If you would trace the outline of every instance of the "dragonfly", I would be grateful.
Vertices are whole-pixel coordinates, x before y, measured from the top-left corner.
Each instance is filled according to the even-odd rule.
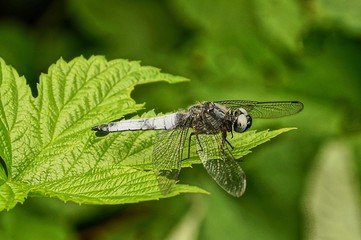
[[[136,119],[122,120],[99,125],[92,128],[93,131],[110,132],[114,132],[148,130],[162,130],[156,136],[154,140],[154,147],[152,155],[152,164],[153,170],[157,177],[159,189],[162,194],[168,194],[172,189],[178,180],[182,161],[190,157],[190,151],[191,139],[195,139],[196,145],[197,153],[204,167],[217,184],[227,192],[233,196],[238,197],[242,196],[246,188],[246,175],[233,155],[231,151],[233,148],[227,137],[229,133],[233,138],[233,132],[242,133],[250,128],[254,118],[266,119],[283,117],[295,114],[301,111],[304,107],[302,103],[298,101],[281,101],[263,102],[244,100],[227,100],[225,101],[208,101],[195,104],[184,110],[162,116]],[[184,149],[188,138],[188,155],[184,158]]]

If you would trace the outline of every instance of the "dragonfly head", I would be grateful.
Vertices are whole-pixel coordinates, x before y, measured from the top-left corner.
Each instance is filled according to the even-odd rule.
[[[247,112],[245,109],[241,108],[240,108],[234,112],[235,119],[233,129],[234,127],[234,131],[242,133],[243,132],[250,128],[252,124],[252,119],[250,115],[249,116]]]

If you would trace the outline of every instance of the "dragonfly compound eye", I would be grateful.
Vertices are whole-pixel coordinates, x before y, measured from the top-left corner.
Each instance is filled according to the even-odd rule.
[[[250,115],[248,115],[246,110],[241,108],[240,107],[238,111],[237,111],[239,115],[236,117],[236,121],[234,123],[234,131],[239,132],[241,132],[239,133],[246,131],[250,126],[251,128],[252,123],[252,119]]]

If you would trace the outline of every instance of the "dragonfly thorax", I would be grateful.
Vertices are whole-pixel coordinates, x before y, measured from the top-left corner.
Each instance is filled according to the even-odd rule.
[[[240,108],[234,112],[235,119],[233,127],[234,129],[234,131],[242,133],[243,132],[250,128],[252,124],[252,119],[250,115],[249,116],[246,110],[244,110],[246,109]]]

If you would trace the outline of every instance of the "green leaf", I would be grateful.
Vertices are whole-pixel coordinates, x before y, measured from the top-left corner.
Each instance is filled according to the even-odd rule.
[[[135,112],[144,106],[131,99],[130,94],[136,85],[159,81],[166,81],[170,83],[186,81],[187,79],[162,73],[156,68],[142,66],[138,63],[120,59],[108,61],[103,57],[95,56],[87,60],[81,56],[67,63],[61,59],[49,68],[48,73],[41,75],[38,87],[38,97],[33,98],[24,78],[18,76],[15,70],[1,61],[1,77],[0,128],[1,146],[0,155],[6,168],[1,175],[3,180],[0,189],[0,209],[11,209],[19,202],[23,202],[28,195],[35,195],[55,197],[65,201],[92,204],[122,204],[157,199],[176,195],[184,192],[205,193],[207,192],[195,186],[177,184],[168,195],[162,195],[159,190],[157,179],[151,168],[151,155],[155,131],[120,132],[101,137],[90,130],[93,126],[113,120]],[[235,148],[234,155],[240,157],[249,153],[250,149],[290,129],[281,129],[276,131],[250,132],[236,135],[232,141]],[[143,117],[155,116],[154,111],[144,113]]]
[[[6,168],[5,170],[11,177],[12,170],[11,166],[19,164],[15,159],[24,159],[33,157],[33,153],[35,145],[35,141],[33,141],[33,134],[28,127],[34,125],[34,114],[35,110],[31,100],[32,100],[31,92],[24,78],[18,76],[17,72],[13,68],[6,66],[5,62],[0,58],[0,119],[0,154]],[[22,150],[20,151],[12,151],[15,149]]]
[[[353,162],[355,162],[352,150],[345,142],[338,140],[334,140],[326,143],[322,149],[315,166],[307,179],[305,201],[305,209],[308,209],[305,215],[308,223],[308,239],[361,239],[361,233],[360,194],[360,183],[357,178]]]
[[[1,74],[0,83],[1,89],[0,120],[0,155],[3,160],[8,175],[0,189],[1,200],[0,209],[10,209],[18,202],[22,202],[29,192],[35,192],[41,195],[47,195],[81,203],[120,203],[154,199],[162,197],[155,186],[155,176],[148,171],[120,164],[124,158],[138,157],[142,160],[142,148],[131,148],[132,142],[125,145],[130,147],[121,152],[114,150],[118,155],[111,151],[103,152],[100,147],[106,147],[104,139],[98,137],[89,129],[94,125],[112,120],[137,111],[143,107],[130,98],[130,93],[135,85],[158,81],[164,81],[175,83],[186,79],[162,73],[156,68],[140,66],[138,62],[131,62],[124,60],[107,61],[102,57],[93,57],[87,60],[80,56],[68,63],[61,59],[49,68],[48,74],[41,75],[38,88],[39,94],[38,98],[33,98],[24,78],[20,77],[12,67],[7,66],[2,59],[0,63]],[[192,192],[198,188],[192,187],[186,188],[181,186],[176,188],[170,195],[174,195],[187,191]],[[124,140],[120,135],[114,135],[113,141],[120,146],[124,146]],[[152,134],[144,134],[149,142]],[[147,182],[144,186],[140,186],[143,181]],[[101,196],[108,199],[106,202]],[[129,150],[135,150],[132,154]]]
[[[340,27],[344,30],[351,32],[351,33],[359,35],[361,31],[361,2],[357,0],[350,0],[346,2],[338,0],[316,0],[313,4],[314,16],[316,20],[327,27],[333,26]]]
[[[295,128],[281,128],[283,129],[273,130],[272,131],[266,130],[258,132],[254,130],[252,131],[248,131],[242,134],[237,134],[240,136],[235,136],[233,141],[232,141],[234,148],[232,152],[236,158],[240,158],[250,153],[251,153],[251,149],[266,142],[271,140],[273,138],[283,133],[293,130],[297,129]]]
[[[31,187],[25,184],[18,182],[10,181],[6,182],[0,186],[0,210],[8,209],[6,210],[8,210],[14,207],[18,203],[23,203],[24,199],[26,198],[28,194],[31,189]]]
[[[303,14],[299,5],[296,1],[280,0],[276,2],[272,1],[254,1],[255,5],[254,9],[256,18],[259,22],[261,31],[267,40],[271,40],[275,45],[277,42],[279,47],[287,47],[291,50],[296,52],[299,47],[299,37],[303,29],[303,25],[305,21]]]

